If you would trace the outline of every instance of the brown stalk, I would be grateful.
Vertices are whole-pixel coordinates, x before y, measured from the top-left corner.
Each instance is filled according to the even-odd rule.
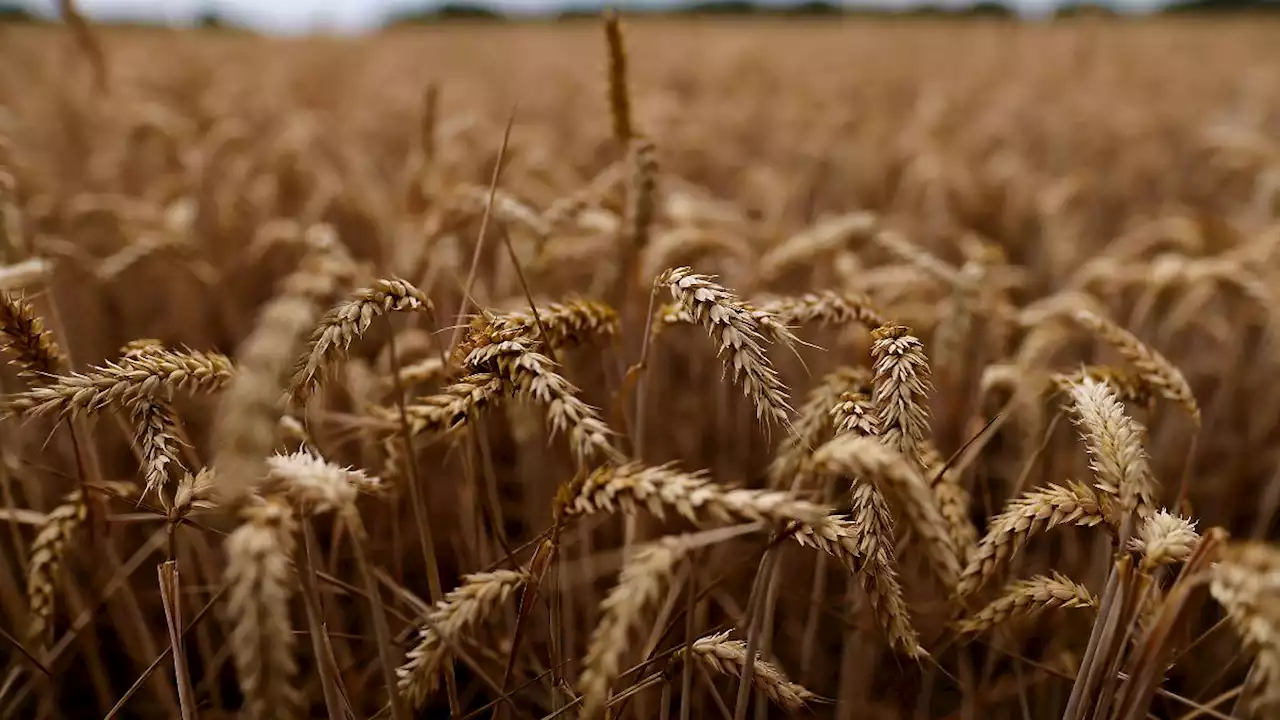
[[[329,720],[345,720],[342,697],[338,688],[337,668],[328,649],[328,635],[322,602],[317,587],[315,564],[319,551],[310,519],[304,516],[300,521],[305,548],[298,569],[312,647]]]
[[[183,649],[181,626],[181,609],[178,568],[175,561],[169,560],[158,566],[158,571],[161,595],[169,634],[182,720],[195,720],[196,715],[194,690],[191,686],[190,676],[187,668],[186,655]]]
[[[390,709],[393,720],[409,720],[410,716],[399,695],[395,690],[397,683],[396,668],[391,635],[384,608],[380,596],[377,580],[368,556],[367,545],[367,535],[358,514],[352,511],[343,513],[343,520],[350,531],[357,562],[371,606],[371,615],[374,627],[383,679],[388,692]]]

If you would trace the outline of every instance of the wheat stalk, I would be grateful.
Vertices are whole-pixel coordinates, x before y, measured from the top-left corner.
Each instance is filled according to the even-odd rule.
[[[790,326],[815,323],[826,326],[841,326],[851,323],[857,323],[868,328],[878,328],[889,322],[867,295],[857,293],[839,293],[832,291],[824,291],[820,293],[808,293],[799,296],[770,299],[759,304],[759,309],[775,317],[779,323]]]

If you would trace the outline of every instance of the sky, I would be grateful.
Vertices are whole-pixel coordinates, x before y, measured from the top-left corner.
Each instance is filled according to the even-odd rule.
[[[174,23],[186,23],[206,9],[222,12],[261,31],[289,34],[313,31],[359,32],[377,27],[389,13],[441,4],[439,0],[77,0],[81,10],[92,19],[122,18],[156,20]],[[608,5],[619,8],[649,8],[681,4],[681,0],[614,0],[610,2],[587,0],[469,0],[470,4],[485,5],[511,13],[537,13],[566,6],[583,7]],[[1064,0],[1004,0],[1007,4],[1028,15],[1042,14]],[[853,6],[872,4],[877,6],[909,7],[925,0],[844,0],[843,4]],[[17,5],[48,15],[54,14],[56,0],[17,0]],[[1112,0],[1112,5],[1138,11],[1158,6],[1162,0]],[[933,4],[946,5],[968,4],[968,0],[933,0]],[[756,0],[767,4],[784,5],[799,0]],[[0,0],[0,4],[12,4],[13,0]]]

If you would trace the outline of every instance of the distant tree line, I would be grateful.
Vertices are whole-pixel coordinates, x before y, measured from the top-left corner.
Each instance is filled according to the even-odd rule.
[[[906,9],[877,8],[872,0],[864,7],[845,7],[833,2],[815,0],[782,6],[756,3],[749,0],[696,0],[673,9],[630,10],[631,13],[657,16],[786,17],[870,17],[881,16],[939,18],[1014,18],[1014,8],[998,0],[978,0],[962,8],[926,3]],[[405,11],[387,18],[385,26],[394,27],[454,21],[475,22],[479,21],[500,22],[509,18],[479,2],[449,2],[436,7]],[[1280,0],[1176,0],[1161,10],[1161,14],[1180,15],[1243,13],[1280,13]],[[1103,0],[1069,0],[1055,11],[1055,17],[1104,16],[1115,14],[1114,9]],[[244,30],[235,20],[208,9],[197,17],[195,25],[208,30]],[[0,0],[0,23],[40,23],[43,19],[20,6]],[[556,19],[567,20],[595,17],[601,12],[598,7],[572,6],[573,0],[568,1],[569,8],[556,13]]]

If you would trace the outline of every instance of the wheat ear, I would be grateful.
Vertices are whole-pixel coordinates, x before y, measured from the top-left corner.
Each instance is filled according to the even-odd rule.
[[[725,487],[708,479],[703,472],[682,472],[670,464],[654,467],[631,463],[617,467],[601,467],[591,473],[564,508],[567,517],[620,510],[631,515],[641,506],[661,518],[668,507],[695,524],[709,518],[722,523],[741,521],[797,522],[810,525],[821,524],[828,515],[828,508],[796,498],[786,492]]]
[[[604,18],[604,29],[608,58],[608,98],[615,140],[624,145],[630,141],[634,133],[627,79],[627,57],[621,29],[616,11],[609,11]]]
[[[657,179],[659,170],[654,143],[648,137],[636,136],[629,141],[629,162],[631,171],[630,184],[627,191],[627,200],[625,238],[629,252],[639,253],[649,244],[657,210]]]
[[[517,394],[529,397],[545,407],[549,424],[554,432],[567,432],[573,453],[585,466],[595,456],[617,461],[622,461],[621,453],[610,445],[609,438],[615,433],[600,419],[598,410],[578,398],[579,389],[556,371],[556,364],[546,356],[536,351],[537,344],[523,337],[503,339],[504,334],[488,331],[481,340],[481,344],[470,352],[465,361],[466,366],[475,372],[492,372],[514,388]]]
[[[1096,608],[1097,600],[1089,590],[1055,571],[1051,576],[1038,576],[1010,583],[993,602],[959,623],[958,631],[965,634],[975,634],[983,632],[1014,619],[1033,617],[1049,610],[1060,608]]]
[[[1195,531],[1196,522],[1177,516],[1163,509],[1149,515],[1144,521],[1137,536],[1129,539],[1129,550],[1142,555],[1142,569],[1150,570],[1160,566],[1178,563],[1188,559],[1199,543],[1200,535]]]
[[[294,453],[273,455],[267,459],[268,475],[260,490],[263,495],[281,492],[297,505],[313,514],[346,509],[353,506],[359,492],[376,492],[382,487],[380,479],[367,474],[362,470],[339,466],[306,450]]]
[[[866,392],[848,392],[842,394],[838,402],[830,411],[830,419],[834,429],[834,438],[848,433],[860,437],[878,437],[880,431],[878,418],[872,398]]]
[[[688,549],[687,543],[679,537],[667,537],[634,548],[625,561],[617,583],[600,605],[601,617],[591,636],[579,681],[579,689],[582,699],[580,718],[594,720],[603,716],[608,699],[610,686],[618,674],[621,658],[626,648],[629,631],[639,621],[644,610],[658,596],[678,561],[684,557]]]
[[[143,499],[154,492],[165,509],[170,508],[168,485],[175,470],[180,476],[186,472],[177,453],[176,421],[171,408],[167,403],[143,399],[130,407],[136,443],[141,452],[143,473],[145,484],[142,494]]]
[[[921,445],[929,432],[928,396],[932,389],[929,364],[920,340],[912,335],[908,328],[894,324],[878,327],[873,333],[872,356],[874,360],[873,400],[877,411],[881,441],[913,463],[921,463]]]
[[[1102,315],[1086,310],[1077,310],[1072,316],[1078,324],[1097,335],[1110,344],[1128,361],[1144,380],[1157,390],[1161,396],[1181,406],[1193,419],[1198,427],[1201,419],[1201,412],[1195,397],[1182,373],[1159,352],[1145,344],[1130,332]]]
[[[489,322],[496,332],[503,333],[519,330],[553,348],[570,347],[616,334],[619,326],[619,316],[613,308],[602,302],[573,298],[561,302],[537,304],[537,314],[527,310],[489,316]]]
[[[332,369],[335,363],[344,356],[351,344],[365,334],[375,318],[390,312],[432,311],[432,303],[421,291],[406,281],[396,278],[378,280],[370,287],[359,290],[351,298],[329,310],[321,319],[311,336],[309,350],[297,361],[290,390],[295,400],[304,401],[319,388],[323,375]]]
[[[789,487],[799,474],[813,449],[819,446],[833,435],[832,414],[847,393],[869,390],[870,373],[865,367],[844,366],[823,377],[809,393],[799,411],[793,425],[794,432],[786,436],[780,443],[768,469],[770,486],[779,489]]]
[[[50,332],[44,329],[43,320],[36,314],[31,304],[25,297],[2,293],[0,297],[0,338],[15,357],[25,376],[33,379],[41,375],[57,375],[65,365],[65,358]]]
[[[280,418],[283,414],[289,373],[305,334],[314,327],[320,304],[330,304],[354,274],[350,259],[335,252],[314,252],[306,257],[299,268],[283,282],[280,292],[261,309],[253,329],[237,349],[236,358],[239,372],[218,405],[213,428],[214,462],[223,492],[229,503],[247,494],[265,474],[265,459],[274,446]]]
[[[874,482],[884,491],[892,493],[904,508],[909,526],[919,535],[924,545],[924,552],[934,570],[946,588],[954,588],[960,569],[956,548],[927,483],[911,463],[899,453],[874,438],[845,434],[834,439],[815,451],[813,459],[817,468],[826,474],[853,477]]]
[[[1091,461],[1091,466],[1100,489],[1119,497],[1121,509],[1127,513],[1138,510],[1145,514],[1154,508],[1158,489],[1149,467],[1143,441],[1145,430],[1136,420],[1126,414],[1123,407],[1107,383],[1084,378],[1081,382],[1072,386],[1071,393],[1077,424]]]
[[[225,614],[231,629],[229,644],[244,700],[245,715],[256,720],[286,720],[295,716],[299,706],[300,694],[293,682],[297,667],[294,652],[294,635],[290,624],[289,601],[291,593],[291,559],[294,549],[295,519],[286,505],[268,502],[246,506],[241,512],[241,523],[225,540],[227,563],[224,575],[228,587]]]
[[[125,357],[85,371],[51,377],[47,384],[11,396],[6,405],[8,413],[21,417],[48,415],[75,416],[97,412],[110,403],[125,406],[147,400],[170,401],[176,391],[213,393],[228,385],[232,377],[231,361],[221,353],[193,351],[177,351],[158,348],[130,357]]]
[[[730,291],[714,282],[711,277],[693,273],[689,267],[667,269],[657,278],[656,283],[669,288],[673,297],[708,333],[717,346],[717,355],[728,354],[723,360],[727,369],[732,367],[734,383],[740,383],[744,393],[755,405],[757,418],[767,423],[778,422],[788,427],[791,408],[788,402],[787,391],[761,345],[761,324],[749,309]],[[789,344],[795,338],[784,328],[775,328],[773,333],[784,332]]]
[[[1242,542],[1226,545],[1221,560],[1210,569],[1210,593],[1226,611],[1234,628],[1254,654],[1254,665],[1246,684],[1248,698],[1247,707],[1254,718],[1272,718],[1280,707],[1280,606],[1274,600],[1280,592],[1280,553],[1273,546],[1260,542]]]
[[[460,640],[470,627],[488,618],[510,595],[528,580],[528,573],[521,571],[500,570],[496,571],[470,574],[464,577],[460,586],[451,591],[428,612],[425,622],[419,630],[419,641],[406,655],[406,660],[397,670],[399,691],[415,711],[420,709],[438,686],[440,671],[451,654],[453,644]]]
[[[860,580],[873,615],[896,650],[919,660],[929,655],[921,646],[903,595],[894,548],[894,522],[888,506],[880,492],[871,482],[855,481],[851,495],[851,512],[848,518],[831,518],[820,526],[799,526],[794,536],[801,544],[818,548],[838,559]]]
[[[878,328],[889,322],[866,294],[856,293],[839,293],[832,291],[824,291],[820,293],[807,293],[801,296],[776,298],[759,304],[760,310],[770,313],[782,323],[789,326],[814,323],[826,326],[842,326],[854,322],[869,328]]]
[[[30,612],[25,636],[30,641],[42,643],[54,611],[56,577],[74,535],[87,516],[88,504],[83,490],[75,490],[64,496],[63,502],[48,513],[39,525],[30,549],[27,564],[27,594]],[[115,493],[129,497],[137,490],[131,483],[106,483],[107,488]]]
[[[1109,511],[1109,500],[1082,483],[1070,482],[1065,485],[1052,484],[1040,489],[1030,491],[1010,501],[1002,512],[991,519],[986,534],[975,547],[957,585],[957,595],[963,598],[971,594],[1002,570],[1031,537],[1061,525],[1093,526],[1105,521]]]
[[[948,467],[947,462],[931,443],[925,442],[922,446],[922,459],[939,512],[946,522],[948,531],[957,549],[958,556],[962,559],[967,558],[979,540],[977,530],[970,516],[971,502],[970,494],[965,487],[958,471],[953,467]]]
[[[799,684],[790,681],[779,668],[765,660],[758,653],[752,664],[751,683],[776,705],[789,712],[795,713],[803,709],[806,703],[819,697]],[[729,640],[730,632],[726,631],[696,639],[691,645],[692,657],[699,664],[714,673],[740,677],[747,660],[747,645],[743,640]]]

